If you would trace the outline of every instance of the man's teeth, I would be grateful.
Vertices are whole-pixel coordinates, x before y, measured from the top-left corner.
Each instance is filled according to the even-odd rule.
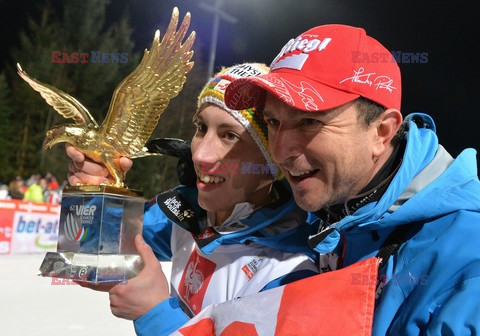
[[[307,175],[313,172],[315,170],[311,169],[313,170],[303,171],[292,171],[288,170],[289,174],[295,177],[300,177],[306,175]]]
[[[209,175],[199,174],[199,178],[202,182],[207,183],[220,183],[225,181],[226,180],[222,177],[215,176]]]

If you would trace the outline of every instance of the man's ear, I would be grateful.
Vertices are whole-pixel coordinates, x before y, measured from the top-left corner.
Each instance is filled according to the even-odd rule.
[[[375,157],[378,157],[383,154],[388,147],[391,141],[400,127],[403,121],[402,114],[397,110],[392,108],[384,111],[378,118],[374,123],[374,127],[376,127],[376,137],[374,141],[372,152]]]

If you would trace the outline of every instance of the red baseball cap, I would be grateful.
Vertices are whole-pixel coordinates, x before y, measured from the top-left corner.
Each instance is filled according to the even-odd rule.
[[[343,25],[334,24],[314,27],[288,42],[273,61],[268,74],[238,79],[229,85],[225,93],[225,102],[229,108],[239,110],[264,104],[267,91],[294,108],[305,111],[320,111],[330,109],[350,102],[361,96],[373,101],[387,108],[394,108],[400,110],[401,100],[401,77],[400,70],[394,58],[388,50],[376,40],[366,35],[365,29]]]

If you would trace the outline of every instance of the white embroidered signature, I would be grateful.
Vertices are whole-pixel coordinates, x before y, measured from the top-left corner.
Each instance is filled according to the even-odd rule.
[[[365,69],[362,67],[357,70],[354,70],[354,76],[346,78],[339,82],[340,84],[346,81],[349,81],[361,84],[366,84],[370,86],[375,85],[376,90],[381,89],[385,89],[391,92],[397,88],[392,86],[394,80],[387,76],[383,75],[375,77],[372,82],[371,77],[373,78],[376,73],[375,72],[365,73]]]
[[[314,96],[318,98],[323,102],[324,100],[315,88],[305,81],[301,81],[298,86],[284,79],[282,80],[287,86],[301,97],[302,97],[302,101],[306,109],[313,111],[319,110],[319,108],[315,101],[316,100]]]
[[[279,95],[279,99],[283,100],[285,103],[289,104],[293,104],[294,101],[289,92],[287,87],[285,87],[285,85],[281,80],[274,78],[276,77],[272,77],[267,79],[269,80],[267,81],[271,87],[272,85],[275,89],[275,90]],[[270,82],[269,83],[268,81],[272,81]],[[263,78],[258,78],[261,79]]]

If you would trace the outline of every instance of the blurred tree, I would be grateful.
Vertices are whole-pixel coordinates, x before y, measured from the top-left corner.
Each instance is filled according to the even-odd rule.
[[[20,33],[20,46],[11,52],[12,63],[7,66],[8,74],[12,83],[12,104],[16,118],[15,123],[18,129],[6,148],[16,156],[9,164],[17,169],[13,175],[27,176],[33,173],[50,171],[61,180],[66,176],[68,162],[63,146],[59,145],[47,152],[43,149],[44,133],[54,125],[67,122],[47,104],[39,94],[33,90],[15,74],[14,63],[19,62],[30,76],[55,87],[78,99],[90,112],[98,122],[102,122],[106,114],[115,86],[138,65],[141,56],[133,52],[132,30],[128,22],[128,16],[124,14],[111,24],[106,24],[105,16],[109,0],[86,0],[62,2],[63,8],[54,8],[48,4],[41,8],[39,19],[29,18],[27,28]],[[171,101],[152,137],[176,137],[190,140],[193,134],[191,119],[196,108],[196,98],[203,84],[206,70],[196,53],[194,69],[187,75],[188,79],[183,91]],[[158,192],[175,186],[178,182],[176,175],[176,159],[164,157],[139,158],[127,176],[127,183],[130,187],[144,191],[146,197],[150,197]],[[99,51],[107,53],[128,53],[128,63],[91,63],[92,51]],[[53,63],[52,51],[59,51],[70,55],[74,52],[90,54],[88,63]]]
[[[14,116],[14,111],[11,104],[10,97],[10,90],[6,81],[5,73],[0,73],[0,167],[3,167],[0,171],[0,182],[3,183],[8,184],[11,179],[16,175],[16,167],[10,163],[15,162],[15,150],[12,149],[12,143],[19,143],[17,124],[13,122]]]
[[[25,176],[35,172],[50,170],[56,176],[66,176],[67,160],[61,145],[46,153],[42,146],[45,132],[56,124],[68,122],[49,106],[45,102],[38,93],[34,91],[14,73],[13,63],[19,62],[28,74],[73,96],[88,108],[97,121],[101,122],[105,116],[115,86],[138,65],[139,55],[133,52],[132,30],[128,23],[128,18],[125,14],[107,28],[105,24],[105,12],[108,4],[107,0],[65,1],[63,12],[60,16],[48,3],[42,8],[39,20],[29,18],[26,30],[20,33],[20,46],[11,52],[12,63],[7,67],[12,77],[12,102],[20,125],[20,142],[15,143],[17,154],[16,162],[18,173]],[[54,51],[71,54],[75,52],[91,54],[87,63],[54,63],[52,55]],[[127,62],[91,63],[92,51],[100,51],[104,53],[127,53]]]

